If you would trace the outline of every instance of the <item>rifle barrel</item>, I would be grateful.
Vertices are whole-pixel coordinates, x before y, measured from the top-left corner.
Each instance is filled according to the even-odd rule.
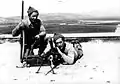
[[[21,19],[24,19],[24,1],[22,0],[22,12]]]

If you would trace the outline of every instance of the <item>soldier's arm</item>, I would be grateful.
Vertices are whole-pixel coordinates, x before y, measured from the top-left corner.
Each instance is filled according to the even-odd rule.
[[[45,36],[46,34],[46,30],[43,24],[40,26],[40,31],[39,36]]]
[[[43,50],[44,54],[45,54],[50,51],[51,47],[49,42],[48,42],[46,47],[44,51]]]
[[[60,55],[61,55],[65,62],[65,63],[69,64],[73,64],[74,62],[75,52],[71,49],[69,49],[68,52],[68,54],[66,54],[62,52],[59,50],[58,51]]]
[[[24,23],[22,22],[20,22],[12,31],[12,35],[13,37],[18,36],[21,32],[22,27],[24,27]]]

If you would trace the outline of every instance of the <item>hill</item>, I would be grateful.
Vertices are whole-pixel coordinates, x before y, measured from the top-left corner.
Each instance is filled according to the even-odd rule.
[[[120,20],[120,17],[113,16],[109,17],[98,17],[87,15],[78,14],[74,13],[49,13],[45,14],[40,14],[40,18],[44,21],[46,22],[47,21],[54,21],[59,20],[57,21],[62,21],[67,20],[65,21],[70,20],[75,20],[73,21],[77,20],[75,21],[82,20]],[[13,16],[15,17],[10,17],[4,18],[0,17],[0,23],[15,23],[20,21],[21,17],[22,16]],[[27,18],[27,16],[24,17]]]
[[[84,15],[71,13],[50,13],[46,14],[40,14],[40,17],[44,24],[48,33],[58,32],[65,33],[79,33],[83,32],[81,33],[96,32],[111,32],[115,31],[115,25],[117,24],[112,24],[110,27],[107,23],[107,26],[106,24],[102,25],[90,25],[80,24],[79,21],[82,20],[95,20],[93,21],[100,20],[120,20],[120,17],[96,17],[88,15]],[[13,17],[5,17],[7,18],[0,17],[0,33],[2,34],[4,34],[2,33],[7,34],[5,33],[10,34],[12,30],[18,23],[19,21],[20,23],[21,17],[19,16],[15,16]],[[27,16],[24,17],[27,18]]]

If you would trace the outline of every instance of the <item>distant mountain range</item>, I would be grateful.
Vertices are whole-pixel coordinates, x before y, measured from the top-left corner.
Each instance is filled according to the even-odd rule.
[[[84,15],[71,13],[49,13],[45,14],[40,14],[40,18],[44,21],[49,21],[53,20],[51,21],[58,20],[77,20],[75,21],[82,20],[120,20],[120,17],[115,17],[117,16],[111,17],[96,17],[88,15]],[[6,18],[0,17],[0,21],[1,25],[3,23],[17,23],[21,20],[21,16],[16,16],[12,17],[8,17]],[[27,16],[24,17],[27,18]]]

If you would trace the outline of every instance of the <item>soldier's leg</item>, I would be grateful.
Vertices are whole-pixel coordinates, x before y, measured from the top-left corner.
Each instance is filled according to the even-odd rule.
[[[30,52],[30,49],[29,48],[25,50],[24,58],[26,59]]]
[[[39,43],[39,52],[38,50],[39,55],[41,55],[45,49],[47,45],[48,40],[47,42],[48,39],[46,38],[42,38],[44,37],[40,38]]]
[[[15,67],[20,68],[28,67],[29,65],[27,63],[27,59],[26,61],[28,54],[29,56],[30,49],[25,49],[25,52],[22,59],[23,59],[23,62],[19,65]]]

